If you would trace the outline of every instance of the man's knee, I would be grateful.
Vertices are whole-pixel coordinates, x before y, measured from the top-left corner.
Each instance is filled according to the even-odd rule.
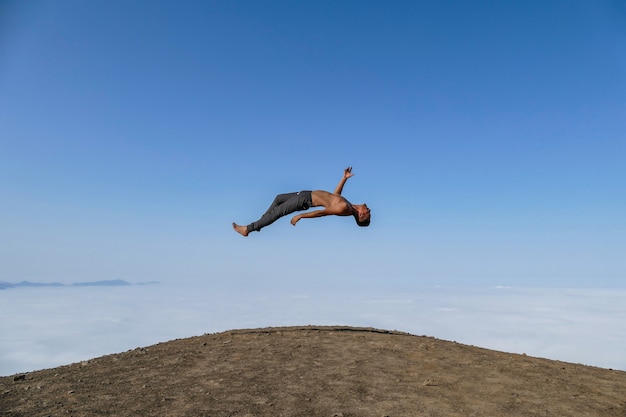
[[[274,205],[281,205],[292,198],[297,194],[295,193],[283,193],[285,194],[280,194],[275,197],[274,201]]]

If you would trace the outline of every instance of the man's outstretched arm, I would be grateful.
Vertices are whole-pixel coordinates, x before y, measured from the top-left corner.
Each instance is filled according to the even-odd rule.
[[[291,220],[291,224],[295,226],[298,221],[303,218],[313,218],[326,216],[333,215],[342,216],[346,216],[350,214],[348,209],[341,206],[332,206],[334,207],[321,209],[296,215]]]
[[[337,214],[326,209],[320,209],[322,210],[317,210],[296,215],[297,216],[292,217],[291,222],[291,224],[295,226],[298,221],[303,218],[313,218],[326,216],[330,215],[334,215]]]
[[[352,172],[352,167],[349,167],[344,170],[344,174],[342,178],[337,186],[334,191],[334,194],[341,195],[343,188],[344,185],[347,179],[353,176]]]

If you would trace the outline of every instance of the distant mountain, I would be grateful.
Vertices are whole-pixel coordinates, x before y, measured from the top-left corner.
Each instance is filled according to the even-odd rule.
[[[0,290],[4,289],[24,287],[55,287],[78,286],[82,287],[91,286],[119,286],[142,285],[160,284],[158,281],[152,281],[144,283],[132,284],[123,280],[118,279],[116,280],[105,280],[89,282],[80,282],[71,284],[53,283],[35,283],[27,281],[23,281],[18,283],[0,282]]]
[[[108,280],[89,282],[82,282],[71,284],[71,286],[126,286],[131,285],[131,284],[123,280]]]
[[[21,287],[40,287],[63,286],[63,284],[59,283],[35,283],[27,281],[23,281],[18,283],[0,282],[0,289],[14,288]]]

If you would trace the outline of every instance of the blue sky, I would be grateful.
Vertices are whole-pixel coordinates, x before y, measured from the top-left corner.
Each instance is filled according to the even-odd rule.
[[[621,286],[626,273],[626,192],[626,8],[618,1],[532,1],[264,2],[64,1],[1,2],[0,18],[0,281],[69,282],[114,279],[273,287],[408,287],[418,284],[471,285]],[[233,232],[229,224],[256,221],[277,193],[310,189],[333,189],[348,164],[355,170],[343,193],[353,203],[366,202],[373,212],[370,228],[357,228],[349,218],[305,219],[294,228],[285,219],[245,239]]]

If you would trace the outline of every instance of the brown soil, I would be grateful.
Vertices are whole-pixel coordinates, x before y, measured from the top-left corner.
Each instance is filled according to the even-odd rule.
[[[380,330],[344,327],[291,327],[232,331],[172,341],[57,368],[0,378],[0,416],[23,417],[52,416],[203,416],[207,417],[244,416],[443,416],[626,416],[626,372],[503,353],[436,339]]]

